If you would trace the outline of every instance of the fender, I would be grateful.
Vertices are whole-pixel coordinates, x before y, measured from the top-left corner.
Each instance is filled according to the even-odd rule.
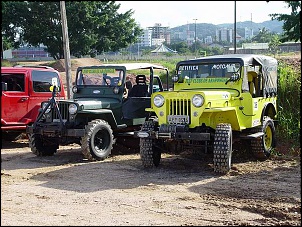
[[[109,123],[113,130],[123,127],[125,126],[123,125],[118,125],[115,118],[113,113],[111,110],[107,109],[98,109],[94,110],[83,110],[78,113],[78,115],[84,114],[83,115],[89,118],[98,119],[103,119]]]
[[[265,104],[263,109],[262,112],[261,117],[261,121],[263,121],[264,116],[268,116],[272,118],[274,120],[275,120],[275,116],[277,112],[276,111],[275,107],[272,103],[268,103],[266,104]]]

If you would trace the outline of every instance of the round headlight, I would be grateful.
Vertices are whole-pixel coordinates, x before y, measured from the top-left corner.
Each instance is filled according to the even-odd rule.
[[[72,91],[73,93],[77,93],[78,91],[78,89],[75,85],[73,88],[72,86]]]
[[[192,99],[192,104],[196,107],[201,107],[204,103],[204,97],[202,95],[196,94],[198,95],[194,95]]]
[[[44,102],[42,105],[43,110],[45,110],[45,109],[48,104],[47,102]],[[45,112],[46,114],[50,112],[51,110],[51,106],[49,106],[46,110]]]
[[[163,96],[161,95],[156,95],[153,100],[154,105],[157,107],[161,107],[164,103],[164,101],[165,101]]]
[[[69,113],[71,114],[75,114],[77,112],[77,108],[78,109],[76,104],[70,104],[69,107]]]

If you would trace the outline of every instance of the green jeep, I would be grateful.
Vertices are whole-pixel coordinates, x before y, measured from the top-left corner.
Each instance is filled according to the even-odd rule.
[[[232,147],[234,141],[244,140],[257,159],[264,160],[268,158],[276,144],[275,131],[277,108],[276,104],[277,94],[277,60],[271,57],[260,55],[236,54],[203,57],[196,59],[180,61],[176,66],[176,74],[172,79],[174,83],[173,91],[158,92],[153,94],[151,98],[151,108],[147,109],[151,114],[139,131],[135,131],[135,136],[140,138],[140,155],[144,167],[159,166],[162,151],[166,149],[165,145],[174,141],[177,149],[191,149],[206,152],[213,153],[214,171],[225,175],[231,168]]]
[[[121,64],[105,64],[98,66],[87,66],[77,68],[75,85],[72,89],[73,93],[73,99],[67,100],[56,100],[56,87],[53,85],[53,95],[52,99],[41,103],[40,113],[32,126],[29,126],[25,129],[29,136],[29,145],[33,153],[38,156],[50,156],[57,152],[59,145],[66,145],[74,143],[80,144],[84,157],[91,161],[106,159],[110,154],[116,139],[120,137],[133,137],[133,130],[139,130],[149,113],[144,110],[151,106],[151,94],[168,88],[168,69],[160,65],[145,63],[123,63]],[[167,80],[164,85],[159,76],[154,75],[155,72],[161,73]],[[141,73],[135,77],[134,72]]]

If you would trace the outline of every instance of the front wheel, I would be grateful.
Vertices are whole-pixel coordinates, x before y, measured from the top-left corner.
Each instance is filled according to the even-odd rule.
[[[214,138],[214,146],[213,150],[214,158],[213,157],[214,165],[214,172],[225,174],[231,169],[232,146],[232,129],[230,124],[222,123],[217,125]]]
[[[37,156],[50,156],[54,155],[59,147],[59,143],[53,140],[56,140],[54,139],[49,139],[38,134],[34,134],[28,134],[29,142],[29,146],[31,149],[32,153],[36,155]]]
[[[86,129],[85,137],[84,135],[81,140],[81,144],[82,152],[85,158],[86,158],[90,161],[103,160],[107,158],[111,153],[111,152],[113,145],[113,132],[110,125],[105,121],[103,120],[98,119],[97,120],[93,120],[85,127]]]
[[[154,166],[158,166],[160,162],[161,158],[161,150],[153,145],[153,140],[149,138],[140,138],[140,155],[142,162],[142,163],[145,168],[150,168]],[[144,131],[153,131],[155,127],[155,122],[153,121],[147,121],[142,125],[141,130]]]
[[[251,146],[253,154],[258,160],[266,160],[270,155],[273,150],[276,146],[276,135],[275,128],[273,120],[269,117],[265,117],[263,121],[263,123],[261,127],[257,127],[252,131],[255,132],[262,132],[265,134],[261,137],[259,137],[251,140]]]

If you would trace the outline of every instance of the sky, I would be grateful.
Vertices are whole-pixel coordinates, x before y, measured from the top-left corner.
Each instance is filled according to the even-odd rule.
[[[161,26],[173,28],[179,26],[192,23],[210,23],[216,25],[226,23],[234,23],[235,19],[234,8],[235,10],[235,1],[115,1],[121,4],[118,13],[124,13],[132,8],[134,12],[132,16],[142,28],[152,27],[157,23],[161,23]],[[270,14],[276,13],[279,14],[291,14],[291,9],[287,7],[287,4],[282,1],[236,1],[236,22],[249,21],[260,23],[266,21],[271,20]]]

